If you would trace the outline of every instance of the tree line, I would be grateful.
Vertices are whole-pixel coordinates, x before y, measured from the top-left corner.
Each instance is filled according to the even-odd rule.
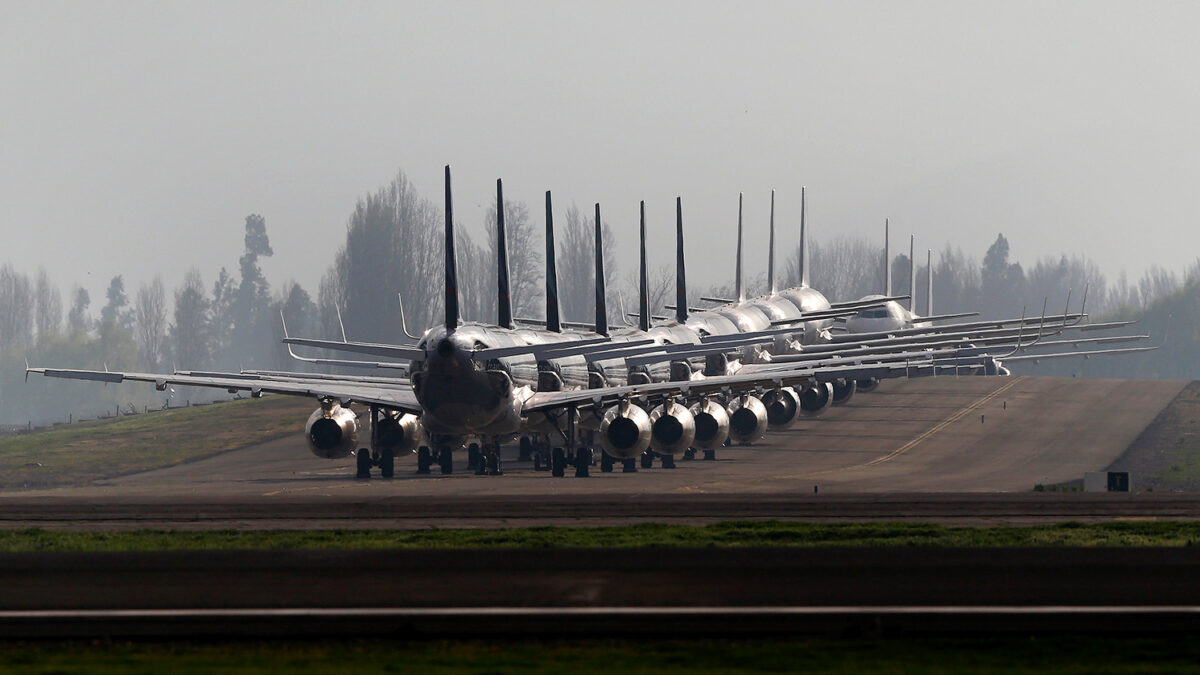
[[[65,418],[65,411],[96,412],[126,404],[157,405],[171,392],[157,394],[141,384],[106,387],[52,380],[24,386],[24,360],[40,365],[111,370],[235,370],[242,367],[305,371],[307,364],[293,361],[280,343],[283,316],[291,333],[340,339],[343,323],[350,340],[407,342],[399,311],[402,298],[408,331],[419,331],[440,321],[442,310],[442,211],[400,172],[388,184],[358,199],[346,223],[346,238],[320,282],[315,299],[297,283],[288,280],[274,288],[261,271],[260,260],[273,255],[264,216],[250,213],[244,220],[244,247],[236,266],[222,267],[210,285],[194,267],[169,294],[159,277],[142,284],[130,296],[122,275],[113,276],[97,313],[86,289],[75,285],[65,298],[43,269],[27,275],[7,262],[0,265],[0,422]],[[1009,242],[1001,233],[979,261],[949,244],[933,255],[934,313],[977,311],[990,318],[1040,313],[1042,298],[1049,298],[1050,312],[1061,311],[1069,288],[1074,291],[1072,306],[1077,309],[1085,285],[1091,315],[1128,316],[1168,302],[1194,320],[1200,313],[1189,300],[1200,281],[1200,260],[1180,274],[1154,266],[1133,284],[1123,272],[1111,283],[1092,260],[1078,255],[1045,256],[1027,268],[1009,258]],[[884,291],[884,260],[880,242],[841,235],[809,242],[810,282],[832,300],[849,300]],[[555,221],[560,305],[564,320],[590,322],[594,317],[594,215],[570,204]],[[505,202],[514,316],[535,319],[544,317],[544,216],[519,200]],[[485,237],[477,242],[463,226],[456,229],[462,310],[465,320],[495,321],[496,255],[494,204],[483,217]],[[621,325],[623,311],[637,309],[637,243],[620,248],[608,222],[601,222],[611,325]],[[649,271],[652,309],[674,301],[674,268],[665,264]],[[780,288],[798,283],[798,246],[780,246]],[[906,252],[891,259],[894,293],[907,292],[911,267]],[[1200,376],[1158,361],[1148,355],[1139,376]],[[691,304],[703,305],[700,295],[727,297],[733,294],[733,279],[712,287],[690,289]],[[927,314],[924,288],[930,268],[918,255],[916,310]],[[752,294],[766,291],[763,273],[747,282]],[[1188,352],[1186,345],[1171,353],[1182,360]]]

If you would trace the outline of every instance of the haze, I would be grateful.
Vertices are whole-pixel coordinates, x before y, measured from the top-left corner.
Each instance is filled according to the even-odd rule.
[[[357,199],[405,171],[427,198],[440,201],[442,165],[454,165],[457,219],[478,233],[498,176],[505,179],[506,197],[529,202],[540,225],[542,191],[554,190],[556,206],[600,204],[626,251],[634,245],[638,200],[646,199],[657,265],[670,260],[674,196],[683,196],[690,274],[700,284],[729,282],[738,191],[745,191],[751,251],[765,249],[768,191],[777,187],[779,224],[796,227],[801,185],[808,185],[814,237],[844,233],[877,237],[884,217],[891,217],[898,251],[907,232],[916,232],[919,248],[957,245],[978,259],[1001,231],[1019,263],[1064,252],[1090,255],[1112,279],[1124,268],[1134,279],[1153,263],[1178,271],[1197,257],[1200,229],[1188,226],[1197,209],[1200,61],[1194,36],[1200,10],[1196,3],[630,3],[100,3],[6,2],[0,5],[0,84],[5,108],[0,131],[0,213],[6,260],[29,274],[43,264],[64,293],[80,282],[98,303],[111,276],[124,273],[128,289],[160,273],[169,290],[195,265],[210,284],[220,266],[236,268],[247,213],[262,213],[276,254],[262,265],[273,285],[292,278],[313,292],[345,236],[345,223]]]

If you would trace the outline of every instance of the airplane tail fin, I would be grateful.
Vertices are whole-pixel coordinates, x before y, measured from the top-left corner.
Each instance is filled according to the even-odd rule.
[[[932,250],[927,248],[927,299],[926,314],[932,316],[933,314],[933,279],[932,256]]]
[[[739,198],[738,221],[736,251],[735,280],[735,296],[738,303],[743,302],[745,299],[743,280],[743,221],[742,212],[743,194],[739,192]]]
[[[599,202],[595,206],[595,312],[595,332],[601,335],[608,335],[609,331],[608,327],[606,299],[606,289],[604,271],[602,225]]]
[[[916,283],[915,250],[915,235],[910,235],[910,254],[909,256],[910,266],[909,310],[910,314],[915,312]]]
[[[681,324],[686,322],[688,315],[688,310],[686,286],[684,256],[684,242],[681,197],[677,197],[677,261],[676,320]]]
[[[768,277],[767,284],[770,294],[774,295],[777,289],[775,282],[775,229],[774,214],[775,192],[772,188],[771,196],[769,231]]]
[[[642,331],[648,331],[650,327],[649,296],[647,261],[646,248],[646,229],[644,200],[640,204],[640,259],[638,328]]]
[[[513,328],[513,320],[509,278],[510,272],[506,237],[504,205],[501,179],[497,179],[497,200],[496,243],[497,251],[498,325],[509,329]]]
[[[890,242],[889,231],[889,219],[885,218],[885,234],[883,263],[884,269],[884,278],[885,282],[884,293],[885,297],[891,297],[893,292],[890,253],[889,246]]]
[[[561,332],[561,328],[556,267],[551,192],[547,190],[545,199],[546,211],[546,322],[547,330],[554,332]]]
[[[807,263],[806,211],[806,188],[802,185],[801,200],[801,230],[800,234],[799,267],[799,281],[800,285],[805,287],[809,286],[809,271]]]
[[[451,173],[450,166],[446,164],[445,169],[445,313],[445,326],[448,331],[453,331],[458,327],[459,319],[459,301],[452,208]]]

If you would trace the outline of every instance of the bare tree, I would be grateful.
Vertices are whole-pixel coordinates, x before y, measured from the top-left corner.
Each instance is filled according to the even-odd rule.
[[[0,266],[0,348],[26,346],[31,342],[34,324],[34,296],[32,286],[28,278],[14,269],[9,263]]]
[[[45,269],[40,267],[36,278],[35,295],[36,327],[39,336],[57,333],[61,328],[63,306],[61,296],[57,288],[52,284]]]
[[[190,369],[197,369],[207,367],[210,361],[210,304],[206,296],[200,272],[193,267],[187,273],[182,284],[174,293],[174,320],[169,329],[176,365]]]
[[[514,316],[523,317],[542,316],[540,305],[542,282],[544,278],[543,255],[544,245],[541,237],[531,221],[528,206],[523,202],[505,201],[505,224],[510,272],[510,297]],[[485,217],[488,258],[492,267],[491,280],[496,281],[496,206],[492,205]]]
[[[148,284],[143,284],[139,287],[135,303],[136,329],[136,338],[141,355],[146,365],[152,370],[158,369],[163,360],[167,328],[165,292],[161,278],[157,276]]]
[[[563,319],[590,322],[595,316],[595,222],[580,211],[577,206],[573,205],[567,210],[565,227],[558,228],[556,235],[559,244],[556,265],[558,272],[559,299]],[[610,226],[602,220],[602,227],[605,282],[607,287],[613,286],[616,278],[615,241]]]

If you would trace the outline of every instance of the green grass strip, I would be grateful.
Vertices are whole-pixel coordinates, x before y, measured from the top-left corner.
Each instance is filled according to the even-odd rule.
[[[408,672],[447,675],[462,673],[627,673],[631,674],[682,673],[694,674],[803,672],[838,673],[1015,673],[1038,672],[1073,673],[1200,673],[1200,641],[1183,638],[1143,638],[1053,637],[1033,639],[1027,638],[837,640],[831,639],[760,640],[633,640],[541,641],[532,639],[497,642],[468,641],[238,642],[223,644],[0,644],[0,671],[15,675],[38,673],[152,674],[229,673],[325,673],[355,675]]]
[[[1118,522],[1095,524],[1064,523],[1055,525],[1010,527],[954,527],[917,523],[876,523],[822,524],[770,521],[720,523],[706,526],[644,524],[616,527],[543,527],[499,529],[396,530],[174,531],[155,530],[84,532],[32,529],[0,531],[0,552],[65,551],[146,551],[250,549],[545,548],[734,547],[903,547],[926,546],[955,547],[1029,547],[1042,546],[1179,547],[1200,544],[1200,522]]]

